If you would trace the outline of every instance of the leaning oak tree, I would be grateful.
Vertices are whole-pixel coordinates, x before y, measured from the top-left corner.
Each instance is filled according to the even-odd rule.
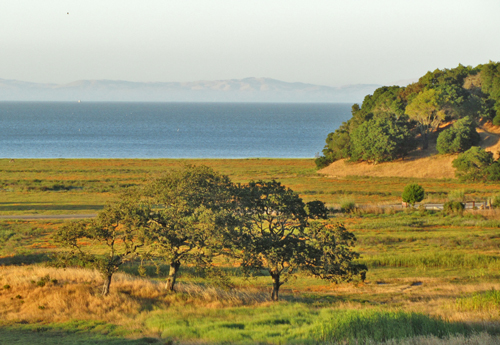
[[[147,237],[149,245],[149,256],[159,258],[170,266],[169,274],[166,284],[166,290],[174,291],[177,274],[182,263],[194,263],[200,267],[210,264],[213,256],[220,252],[223,247],[223,231],[232,224],[234,217],[231,211],[232,199],[231,194],[233,186],[228,177],[217,173],[205,166],[195,166],[187,165],[182,169],[172,171],[160,178],[153,181],[146,186],[144,193],[151,207],[147,229]]]
[[[143,232],[149,212],[150,211],[128,198],[118,203],[109,204],[100,212],[95,220],[71,223],[59,228],[54,237],[56,242],[70,249],[69,255],[65,256],[65,260],[75,258],[85,266],[90,266],[96,269],[102,274],[104,281],[102,292],[104,296],[108,295],[112,277],[122,264],[133,259],[136,255],[139,248],[143,246]]]
[[[252,181],[247,185],[239,187],[236,197],[238,206],[236,214],[241,218],[241,224],[232,231],[228,233],[233,244],[233,255],[241,260],[241,265],[246,274],[263,270],[267,271],[273,280],[271,299],[275,301],[279,300],[279,290],[282,285],[301,268],[306,269],[315,275],[328,279],[338,278],[362,272],[362,268],[350,263],[357,255],[342,255],[342,251],[350,252],[348,237],[337,238],[337,233],[316,226],[317,231],[309,232],[310,219],[319,218],[326,218],[326,208],[317,201],[306,205],[298,195],[278,182]],[[343,243],[339,247],[336,243]]]

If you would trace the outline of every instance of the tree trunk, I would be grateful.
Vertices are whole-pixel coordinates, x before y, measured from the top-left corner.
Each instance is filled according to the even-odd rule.
[[[280,281],[280,274],[271,274],[273,281],[273,291],[272,289],[271,299],[274,301],[278,301],[279,299],[279,289],[282,284]]]
[[[104,283],[102,289],[102,294],[103,296],[107,296],[109,293],[110,286],[112,277],[112,274],[107,274],[105,277]]]
[[[166,282],[165,289],[169,291],[175,291],[174,286],[176,281],[176,277],[178,270],[180,266],[180,262],[179,261],[175,261],[170,264],[169,277],[168,277]]]

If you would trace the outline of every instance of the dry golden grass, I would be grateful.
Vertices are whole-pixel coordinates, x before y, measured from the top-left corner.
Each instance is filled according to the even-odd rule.
[[[319,170],[319,173],[330,177],[362,176],[385,177],[390,177],[394,176],[399,177],[434,178],[454,178],[454,169],[451,162],[456,158],[456,155],[446,155],[444,156],[432,156],[428,157],[402,160],[377,164],[373,164],[365,162],[353,163],[346,162],[346,160],[340,160],[333,163],[327,167]]]
[[[33,322],[62,322],[70,320],[100,320],[128,326],[138,322],[153,306],[164,309],[172,305],[178,306],[186,305],[214,308],[255,304],[266,301],[268,295],[256,290],[224,290],[211,287],[203,287],[192,284],[177,284],[177,294],[168,293],[159,282],[118,273],[113,276],[110,295],[105,297],[100,294],[102,279],[97,271],[85,269],[64,269],[30,266],[8,266],[0,268],[0,318],[5,321],[16,322],[22,321]],[[42,287],[36,284],[45,278],[47,282]]]

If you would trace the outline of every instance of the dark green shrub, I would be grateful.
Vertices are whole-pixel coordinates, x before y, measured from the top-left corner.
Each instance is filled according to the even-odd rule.
[[[456,167],[455,176],[462,181],[480,181],[488,179],[490,174],[489,169],[494,169],[496,172],[496,167],[490,168],[494,162],[493,155],[491,152],[487,152],[479,147],[474,146],[457,157],[452,164],[455,169]]]
[[[465,211],[465,206],[466,205],[461,202],[457,201],[447,201],[443,206],[443,212],[447,214],[456,214],[463,215],[464,209]]]
[[[316,168],[318,169],[321,169],[328,166],[328,165],[332,163],[332,160],[331,160],[324,156],[321,156],[315,159]]]
[[[356,161],[360,160],[371,161],[376,163],[381,162],[390,161],[405,155],[414,147],[413,134],[411,133],[408,121],[397,120],[391,117],[383,117],[363,122],[351,135],[351,160]]]
[[[423,200],[425,195],[425,191],[424,191],[423,187],[417,184],[408,184],[404,189],[402,196],[403,201],[410,204],[410,205],[414,206],[415,203]]]
[[[464,152],[473,146],[478,144],[480,140],[480,137],[476,130],[476,124],[470,117],[466,117],[454,123],[452,127],[445,130],[440,134],[437,140],[437,150],[442,154]]]
[[[486,179],[489,181],[500,181],[500,162],[498,161],[494,161],[490,166],[486,168],[487,174],[487,175]]]

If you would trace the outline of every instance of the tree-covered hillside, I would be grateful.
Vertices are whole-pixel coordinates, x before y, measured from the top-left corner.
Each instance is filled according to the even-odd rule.
[[[479,138],[475,128],[480,119],[491,121],[496,125],[500,125],[500,62],[491,62],[475,67],[461,65],[452,69],[435,70],[424,75],[417,82],[404,87],[394,86],[378,88],[372,95],[367,95],[361,106],[355,103],[352,107],[352,118],[327,136],[323,155],[315,160],[319,169],[339,159],[346,158],[352,161],[384,162],[403,157],[413,150],[420,146],[423,150],[427,149],[431,140],[438,140],[438,149],[442,153],[464,152],[477,143]],[[456,125],[441,132],[438,139],[434,134],[442,123],[460,120]]]

